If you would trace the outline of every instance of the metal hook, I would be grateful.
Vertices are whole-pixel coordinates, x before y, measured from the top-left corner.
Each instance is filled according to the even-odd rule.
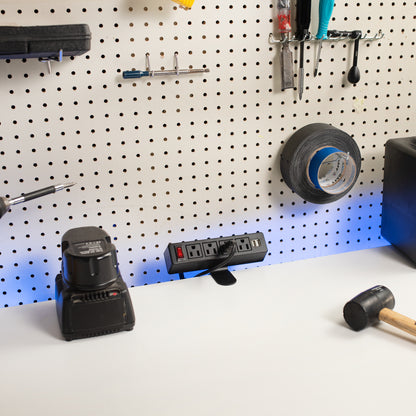
[[[367,41],[372,41],[381,39],[386,35],[381,31],[383,30],[379,30],[374,36],[370,37],[369,38],[367,33],[362,36],[361,39]]]
[[[150,55],[151,54],[147,53],[145,55],[145,60],[146,70],[150,72],[151,71],[150,64]]]
[[[178,58],[178,52],[175,52],[174,55],[174,70],[176,71],[176,75],[179,75],[179,71]]]

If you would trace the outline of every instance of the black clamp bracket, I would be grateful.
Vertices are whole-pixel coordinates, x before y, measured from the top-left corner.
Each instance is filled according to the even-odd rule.
[[[216,283],[222,286],[229,286],[235,284],[237,281],[233,274],[230,272],[228,268],[223,268],[214,271],[210,273],[212,277]]]

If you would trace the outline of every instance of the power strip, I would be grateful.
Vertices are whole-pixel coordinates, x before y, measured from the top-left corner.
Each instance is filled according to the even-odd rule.
[[[180,273],[209,269],[214,267],[229,256],[229,246],[235,243],[235,252],[225,267],[229,266],[262,261],[267,253],[267,245],[262,232],[232,236],[190,241],[177,243],[169,243],[164,255],[167,268],[169,274]]]

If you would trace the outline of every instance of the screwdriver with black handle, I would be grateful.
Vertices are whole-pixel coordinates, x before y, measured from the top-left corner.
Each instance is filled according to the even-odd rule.
[[[21,195],[21,196],[9,199],[5,197],[0,197],[0,218],[2,218],[4,214],[8,212],[10,206],[25,202],[31,200],[62,190],[75,185],[75,183],[70,183],[60,184],[51,186]]]
[[[305,40],[309,39],[310,35],[309,29],[311,18],[311,0],[298,0],[296,7],[296,25],[297,23],[296,37],[300,42],[299,74],[298,86],[299,92],[299,100],[303,99],[302,98],[304,85],[304,46]]]

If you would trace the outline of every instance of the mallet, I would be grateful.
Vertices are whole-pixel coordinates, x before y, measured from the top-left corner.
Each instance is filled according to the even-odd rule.
[[[416,321],[398,313],[392,310],[395,304],[395,300],[393,294],[386,286],[378,285],[361,293],[345,304],[343,312],[345,320],[353,330],[358,331],[363,329],[379,321],[383,321],[397,328],[416,336]]]

